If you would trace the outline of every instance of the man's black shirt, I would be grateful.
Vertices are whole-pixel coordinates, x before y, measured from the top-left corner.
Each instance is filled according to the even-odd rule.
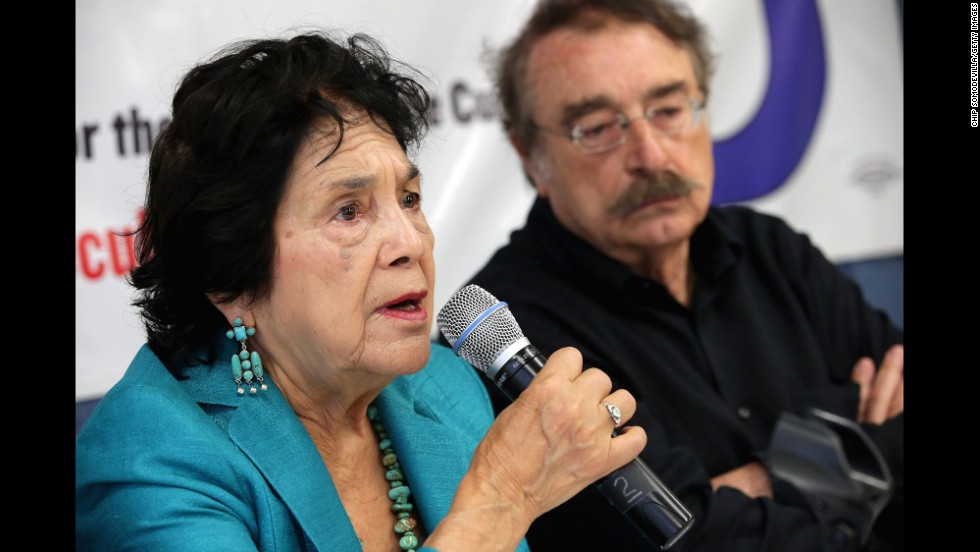
[[[526,226],[512,234],[510,243],[499,249],[471,281],[506,302],[526,336],[545,356],[566,345],[580,349],[586,365],[599,367],[611,376],[614,388],[626,388],[638,399],[638,411],[628,424],[644,426],[649,441],[641,457],[695,514],[695,526],[671,550],[821,550],[824,536],[815,516],[795,490],[776,483],[775,499],[752,499],[729,487],[712,494],[709,479],[764,456],[776,422],[784,411],[804,416],[810,406],[855,419],[860,389],[850,380],[854,364],[863,355],[879,363],[890,346],[903,341],[903,333],[865,301],[858,286],[828,261],[806,236],[791,229],[781,219],[738,206],[713,207],[692,237],[690,252],[696,279],[690,309],[678,304],[659,281],[638,277],[561,226],[546,200],[538,198],[532,208]],[[597,492],[589,488],[570,501],[540,517],[527,535],[533,550],[651,550]],[[899,486],[896,501],[901,502],[904,419],[901,415],[881,426],[865,427],[885,457]],[[498,412],[510,403],[489,379],[485,381]],[[901,517],[891,506],[881,518],[882,523]]]

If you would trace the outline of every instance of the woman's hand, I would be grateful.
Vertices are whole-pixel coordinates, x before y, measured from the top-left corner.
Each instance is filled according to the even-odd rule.
[[[426,545],[446,552],[450,550],[493,549],[513,550],[535,518],[569,499],[590,484],[634,459],[646,444],[646,433],[640,426],[625,428],[613,439],[614,421],[602,402],[618,406],[624,423],[635,414],[636,401],[627,390],[611,392],[611,379],[597,367],[583,370],[581,353],[573,348],[564,348],[555,352],[515,402],[499,414],[478,447],[456,494],[450,513],[426,541]]]

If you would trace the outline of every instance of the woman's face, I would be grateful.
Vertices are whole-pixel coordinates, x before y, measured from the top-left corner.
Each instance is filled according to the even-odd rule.
[[[337,385],[336,377],[387,378],[417,371],[428,361],[434,285],[433,235],[421,210],[421,183],[418,171],[393,137],[361,114],[359,123],[346,128],[340,148],[325,162],[319,163],[337,142],[331,125],[313,132],[297,153],[274,224],[277,250],[270,296],[250,305],[258,335],[254,338],[271,373],[299,379],[305,386],[320,379],[325,385]]]

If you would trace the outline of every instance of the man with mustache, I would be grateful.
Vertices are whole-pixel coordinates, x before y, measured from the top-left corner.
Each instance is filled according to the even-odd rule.
[[[711,207],[714,167],[707,106],[712,60],[701,24],[684,11],[663,0],[560,0],[542,2],[517,38],[500,54],[496,76],[507,134],[538,194],[525,223],[471,280],[508,304],[526,336],[545,356],[564,346],[578,347],[589,364],[601,368],[639,400],[633,423],[645,427],[650,441],[641,456],[694,513],[695,527],[674,546],[675,550],[902,550],[903,497],[903,332],[866,302],[856,284],[841,274],[810,241],[780,219],[739,206]],[[857,422],[875,442],[894,478],[895,492],[869,538],[842,524],[829,523],[816,504],[792,485],[774,476],[766,454],[781,414],[805,415],[811,406]],[[528,535],[532,550],[651,550],[600,495],[588,490],[534,522]],[[501,392],[485,380],[498,409],[509,403]]]

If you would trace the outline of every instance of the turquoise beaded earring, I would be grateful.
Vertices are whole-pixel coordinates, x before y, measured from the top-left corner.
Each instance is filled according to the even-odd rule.
[[[254,383],[258,382],[261,390],[267,390],[268,386],[263,380],[263,368],[258,352],[254,351],[249,353],[245,343],[248,337],[255,336],[255,327],[245,327],[241,318],[235,318],[234,323],[234,328],[226,333],[226,337],[241,342],[241,351],[231,357],[232,371],[237,388],[238,395],[244,395],[245,391],[242,385],[243,378],[248,385],[250,394],[254,394],[258,391]]]

